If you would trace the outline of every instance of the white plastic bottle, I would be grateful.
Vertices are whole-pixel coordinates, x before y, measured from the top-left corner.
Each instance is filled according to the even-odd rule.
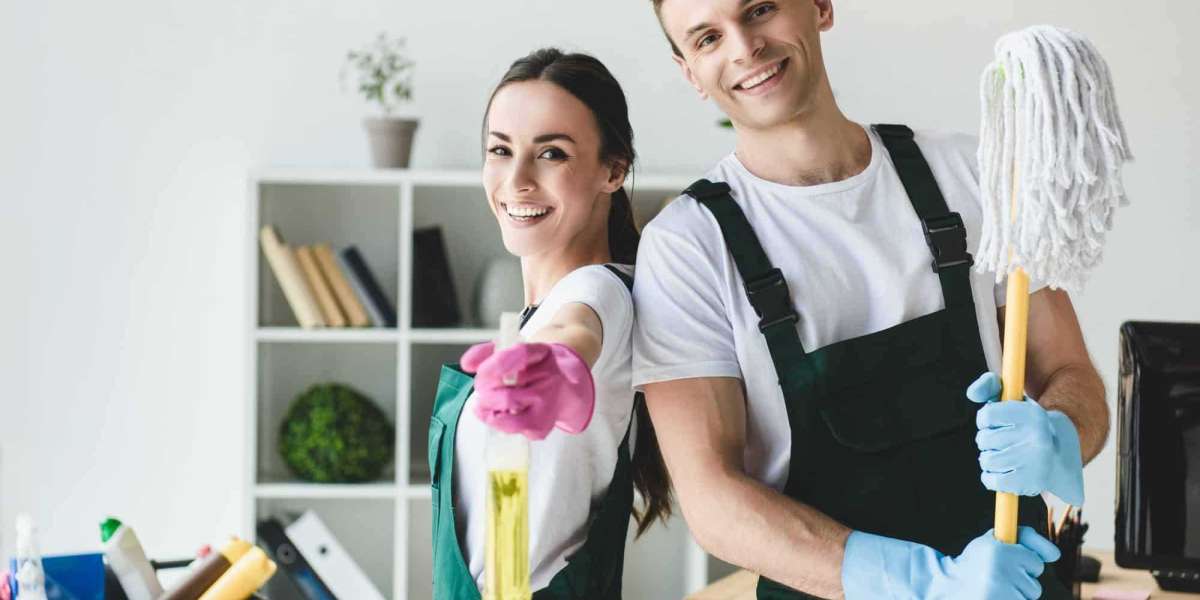
[[[46,600],[45,577],[40,554],[36,540],[32,518],[26,514],[20,514],[16,521],[17,537],[16,541],[17,547],[16,551],[17,567],[15,577],[17,582],[19,598],[23,600]]]
[[[156,600],[164,591],[136,535],[132,529],[115,518],[109,518],[101,524],[102,540],[104,544],[104,555],[129,600]]]

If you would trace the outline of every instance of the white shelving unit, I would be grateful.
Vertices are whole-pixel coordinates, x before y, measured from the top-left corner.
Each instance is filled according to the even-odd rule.
[[[386,597],[418,599],[430,598],[430,497],[426,461],[427,431],[439,364],[455,360],[468,345],[494,338],[494,331],[470,326],[470,305],[476,276],[487,259],[505,251],[494,219],[486,207],[478,171],[311,169],[268,169],[252,174],[249,181],[247,322],[253,324],[246,337],[251,361],[245,395],[247,455],[243,534],[251,538],[259,518],[288,516],[315,509]],[[326,485],[301,482],[289,473],[276,451],[280,421],[293,398],[311,384],[339,380],[372,397],[397,428],[394,466],[375,483]],[[258,246],[258,229],[263,224],[273,224],[289,245],[329,242],[335,247],[356,244],[397,309],[398,328],[300,330]],[[666,527],[657,527],[627,550],[626,587],[628,597],[679,597],[708,583],[711,560],[695,544],[678,516]],[[411,317],[412,230],[433,225],[442,229],[464,326],[452,328],[413,328]],[[686,177],[637,175],[632,198],[639,221],[649,220],[667,198],[675,195],[692,181]],[[272,598],[288,598],[288,590],[273,590]]]

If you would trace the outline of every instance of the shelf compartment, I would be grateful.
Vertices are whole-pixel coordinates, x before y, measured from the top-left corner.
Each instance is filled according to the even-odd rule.
[[[319,344],[292,342],[259,344],[258,350],[257,483],[289,483],[297,479],[285,465],[277,450],[280,426],[288,408],[297,396],[313,384],[328,382],[339,382],[349,385],[372,400],[395,426],[396,422],[397,346],[372,343],[341,343]],[[395,465],[390,465],[385,471],[381,483],[395,484]]]
[[[258,183],[258,227],[271,224],[290,247],[329,242],[335,253],[349,245],[355,245],[364,258],[385,294],[394,305],[398,303],[399,239],[399,187],[385,185],[353,185]],[[277,280],[260,249],[256,252],[259,276],[257,284],[258,304],[257,322],[261,326],[296,326],[297,322]],[[259,246],[255,230],[255,246]]]
[[[347,499],[273,498],[256,500],[257,520],[276,517],[286,526],[308,510],[314,510],[337,540],[385,598],[393,597],[395,554],[397,547],[395,536],[396,504],[394,499]],[[270,598],[301,598],[305,596],[295,594],[297,590],[285,573],[280,573],[269,581],[266,592]]]
[[[487,206],[485,194],[480,188],[465,188],[416,185],[413,192],[412,221],[415,230],[436,226],[440,228],[460,316],[460,327],[477,327],[479,322],[474,313],[476,283],[482,270],[493,257],[508,255],[501,240],[500,228]],[[418,289],[412,289],[414,297],[422,292]],[[520,305],[511,310],[520,310]],[[421,258],[413,255],[414,260]]]

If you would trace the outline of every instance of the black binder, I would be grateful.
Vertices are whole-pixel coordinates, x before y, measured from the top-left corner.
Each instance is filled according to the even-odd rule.
[[[461,317],[446,248],[440,228],[436,226],[414,230],[413,235],[412,326],[417,327],[442,327],[455,326],[461,323]]]
[[[277,519],[272,518],[259,522],[257,531],[260,541],[274,561],[285,571],[290,579],[307,600],[337,600],[335,596],[323,582],[287,536],[281,523]]]

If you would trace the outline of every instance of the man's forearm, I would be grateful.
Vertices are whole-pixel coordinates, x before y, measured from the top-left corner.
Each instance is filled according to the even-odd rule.
[[[746,420],[745,401],[741,380],[729,377],[701,377],[646,384],[645,391],[647,404],[682,511],[695,538],[710,554],[793,588],[825,598],[842,598],[841,567],[849,530],[823,513],[790,499],[748,476],[744,470]],[[819,457],[791,456],[792,460],[819,460]]]
[[[1063,367],[1049,377],[1044,390],[1035,396],[1044,409],[1061,411],[1071,419],[1079,435],[1081,453],[1085,465],[1103,449],[1109,430],[1109,411],[1105,397],[1105,390],[1100,376],[1092,366],[1088,364]]]
[[[680,498],[684,515],[693,533],[703,548],[720,559],[757,573],[801,591],[824,598],[842,598],[841,568],[845,545],[850,530],[823,513],[789,498],[739,472],[730,472],[720,476],[720,480],[707,482],[702,493]]]

